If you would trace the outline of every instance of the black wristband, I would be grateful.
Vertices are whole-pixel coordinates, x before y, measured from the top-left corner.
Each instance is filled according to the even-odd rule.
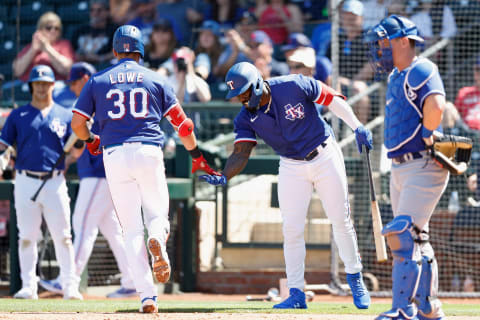
[[[90,132],[90,134],[89,138],[88,138],[84,141],[87,143],[91,143],[93,142],[95,138],[94,134]]]
[[[83,148],[83,147],[85,143],[83,140],[77,140],[74,145],[74,148],[79,149]]]
[[[189,154],[190,152],[191,157],[195,159],[201,157],[202,155],[201,151],[199,149],[197,145],[194,149],[190,150],[189,149]]]

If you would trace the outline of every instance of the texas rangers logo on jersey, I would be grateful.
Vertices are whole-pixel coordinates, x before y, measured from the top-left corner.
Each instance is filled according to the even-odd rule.
[[[50,129],[56,133],[59,138],[63,138],[66,133],[67,127],[67,125],[66,124],[61,122],[59,118],[55,118],[51,121],[50,125]]]
[[[296,104],[298,105],[293,106],[290,104],[288,104],[284,106],[285,110],[285,118],[291,121],[293,121],[297,119],[303,119],[305,115],[303,105],[300,103]]]
[[[234,90],[233,81],[228,81],[226,84],[229,86],[230,90]]]

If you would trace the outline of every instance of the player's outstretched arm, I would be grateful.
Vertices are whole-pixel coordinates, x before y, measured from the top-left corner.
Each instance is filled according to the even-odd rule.
[[[213,185],[225,185],[229,179],[240,173],[245,167],[248,162],[251,152],[256,144],[255,142],[243,141],[244,142],[239,142],[234,145],[234,150],[228,159],[222,174],[220,176],[206,175],[200,176],[199,178]]]
[[[98,155],[102,153],[100,147],[99,149],[100,144],[100,140],[99,136],[92,133],[91,132],[88,127],[87,122],[88,119],[84,116],[74,111],[73,113],[71,125],[73,131],[81,141],[82,140],[86,142],[86,146],[89,151],[92,155]]]

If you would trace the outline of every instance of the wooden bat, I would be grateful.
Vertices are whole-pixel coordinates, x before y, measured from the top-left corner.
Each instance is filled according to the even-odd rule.
[[[370,187],[371,205],[371,209],[373,229],[375,244],[376,251],[377,261],[382,262],[386,261],[388,259],[384,236],[380,233],[383,227],[379,207],[376,198],[375,190],[373,180],[370,159],[369,153],[369,149],[366,147],[366,158],[368,171],[369,183]]]
[[[64,146],[63,151],[59,158],[58,158],[56,162],[49,173],[53,174],[54,170],[60,165],[62,161],[64,161],[66,155],[70,150],[78,139],[78,138],[75,133],[72,132]],[[45,184],[48,179],[44,179],[41,184],[35,193],[31,198],[32,201],[36,201],[36,199],[43,188]]]

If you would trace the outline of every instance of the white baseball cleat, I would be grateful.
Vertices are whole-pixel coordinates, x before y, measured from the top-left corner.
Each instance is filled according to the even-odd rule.
[[[65,289],[63,299],[68,300],[83,300],[83,296],[82,295],[78,290],[79,289],[73,286],[70,286]]]
[[[157,296],[152,296],[154,297],[147,297],[143,299],[142,300],[142,305],[140,309],[140,312],[145,313],[158,313]]]
[[[150,253],[152,256],[152,266],[153,272],[158,282],[163,283],[167,283],[170,277],[171,270],[168,255],[166,251],[166,245],[162,246],[160,241],[156,238],[149,238],[148,242],[148,246]]]
[[[37,300],[38,298],[37,290],[28,287],[24,287],[16,293],[15,294],[13,297],[13,298],[18,299],[30,299]]]

